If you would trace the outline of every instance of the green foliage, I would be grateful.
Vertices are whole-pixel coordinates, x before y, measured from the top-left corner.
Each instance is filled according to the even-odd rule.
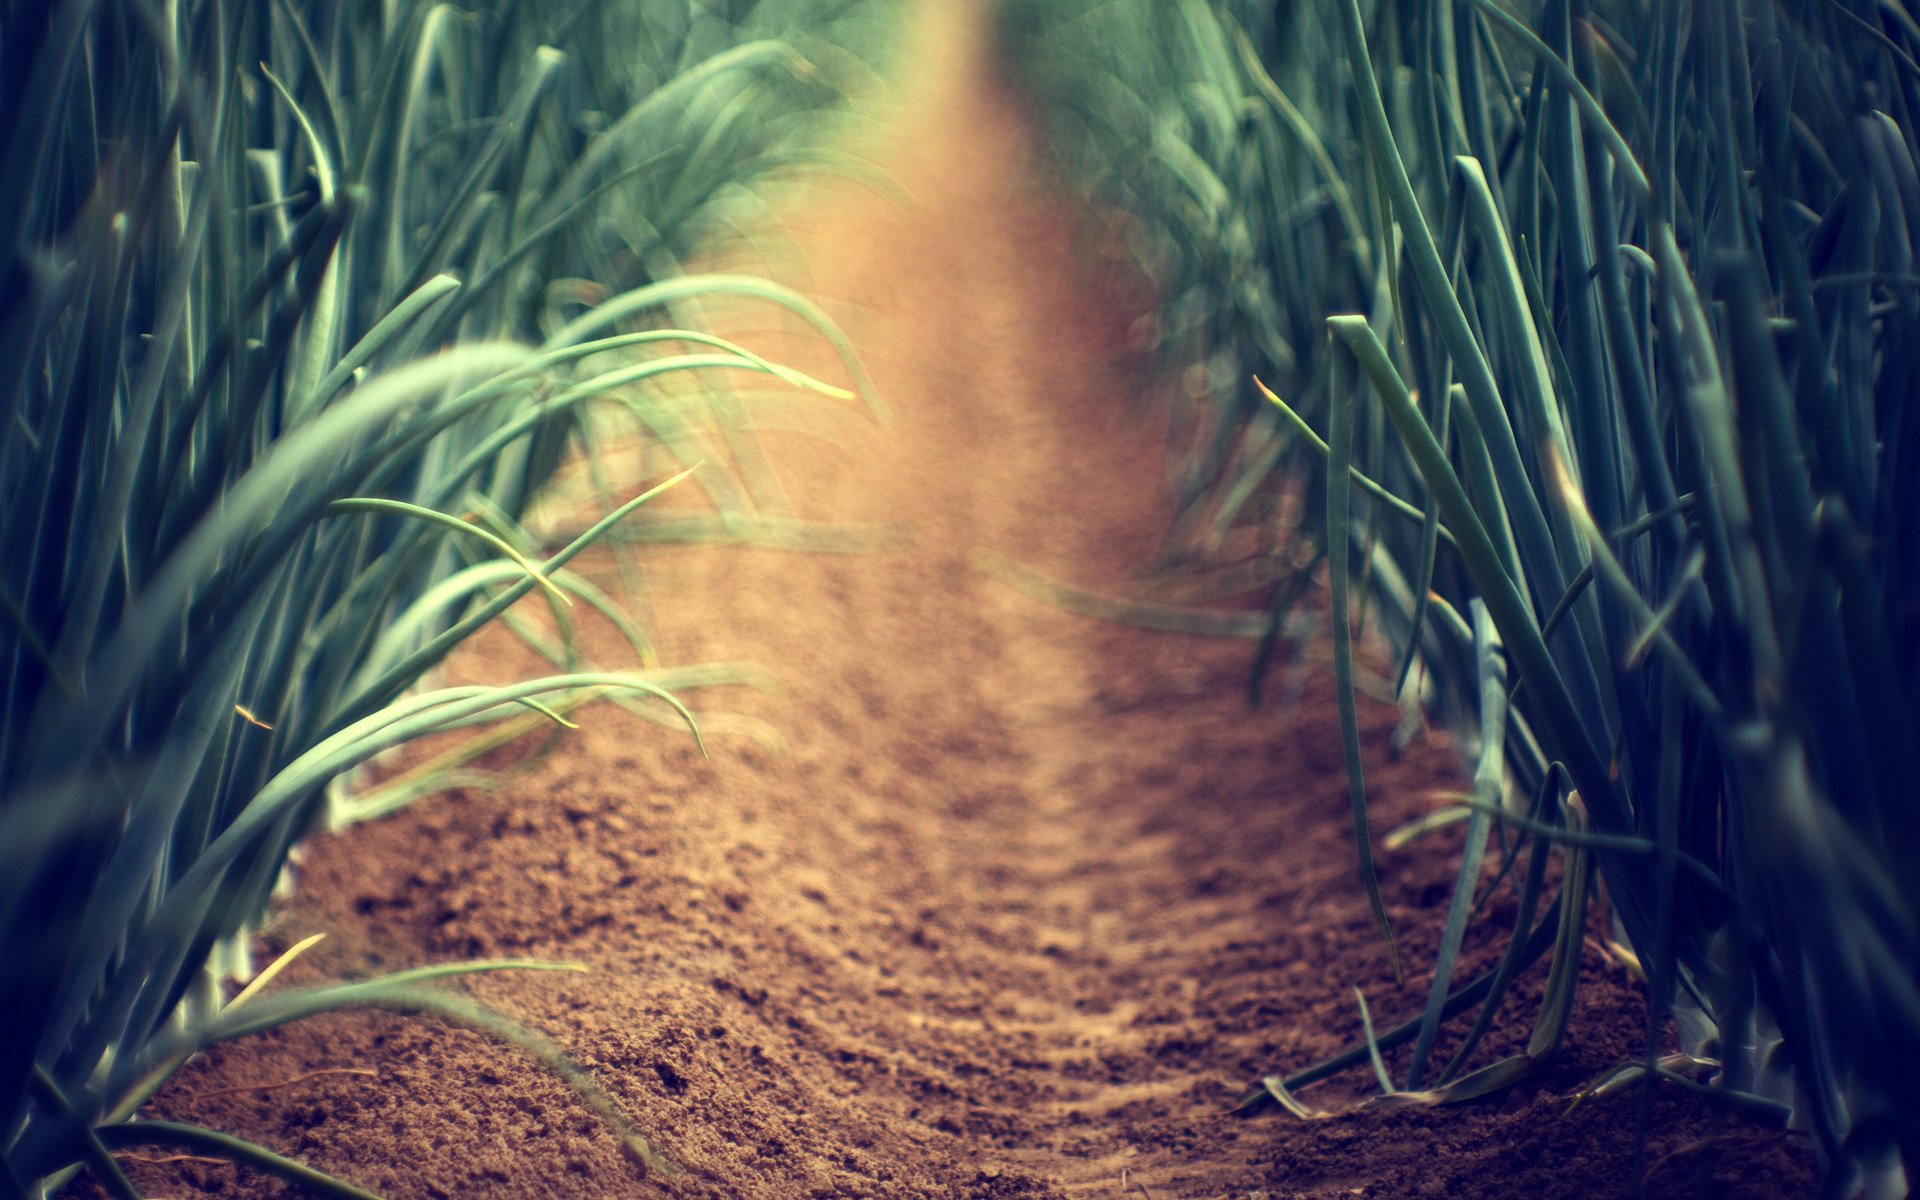
[[[0,945],[0,1194],[18,1195],[85,1162],[121,1190],[108,1148],[143,1139],[127,1122],[140,1100],[199,1045],[335,1003],[429,1009],[509,1033],[579,1078],[527,1035],[410,976],[234,1006],[222,991],[296,841],[325,817],[328,781],[412,737],[535,712],[560,719],[540,695],[641,694],[692,723],[662,684],[701,677],[567,664],[563,674],[510,687],[416,690],[421,677],[472,631],[533,589],[613,607],[565,563],[660,489],[630,499],[562,550],[536,562],[516,521],[602,406],[641,414],[671,447],[687,406],[655,414],[643,388],[667,374],[723,368],[835,393],[726,341],[667,329],[704,294],[740,292],[825,323],[802,299],[757,280],[676,278],[679,254],[772,171],[820,147],[855,58],[835,41],[875,42],[873,3],[483,4],[60,0],[6,5],[0,20],[0,400]],[[665,1164],[634,1134],[643,1165]]]
[[[1920,229],[1920,24],[1905,4],[1593,1],[1135,2],[1008,6],[1033,84],[1048,98],[1069,173],[1141,216],[1140,256],[1166,286],[1168,356],[1208,364],[1183,530],[1202,543],[1290,486],[1317,499],[1297,535],[1331,549],[1336,584],[1357,568],[1413,682],[1461,728],[1479,763],[1464,863],[1425,1016],[1380,1035],[1382,1045],[1415,1042],[1406,1088],[1473,1095],[1464,1052],[1442,1065],[1428,1059],[1437,1020],[1480,1007],[1471,1047],[1517,972],[1561,932],[1529,1064],[1552,1055],[1584,923],[1534,915],[1546,846],[1591,851],[1621,930],[1651,979],[1645,1078],[1662,1077],[1661,1030],[1669,1011],[1721,1094],[1780,1109],[1817,1136],[1838,1186],[1901,1195],[1920,1149],[1920,908],[1916,746],[1920,746],[1920,427],[1912,411],[1920,327],[1913,252]],[[1505,865],[1526,861],[1521,919],[1498,969],[1446,995],[1488,833],[1501,834]],[[1484,737],[1496,740],[1505,786],[1487,781]],[[1269,1087],[1275,1098],[1325,1072],[1322,1064]],[[1466,613],[1483,604],[1494,636],[1477,638]]]

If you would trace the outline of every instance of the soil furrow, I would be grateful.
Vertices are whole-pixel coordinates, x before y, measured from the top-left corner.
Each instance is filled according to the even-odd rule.
[[[1169,521],[1165,443],[1128,337],[1138,296],[1080,249],[1077,209],[1042,181],[1032,125],[993,66],[971,7],[929,0],[914,63],[928,64],[891,113],[882,159],[911,198],[903,205],[838,182],[796,188],[784,218],[782,273],[842,319],[896,420],[818,422],[847,441],[768,433],[764,445],[798,517],[907,526],[911,544],[889,554],[835,555],[734,547],[647,549],[639,559],[664,661],[761,663],[786,681],[773,695],[737,688],[695,700],[778,731],[782,753],[721,731],[703,761],[682,734],[599,708],[541,761],[497,791],[440,798],[312,848],[270,949],[317,929],[333,933],[301,975],[498,954],[580,961],[588,976],[492,975],[474,993],[555,1037],[688,1172],[644,1181],[584,1106],[509,1048],[412,1018],[343,1015],[221,1048],[183,1073],[155,1110],[244,1134],[391,1195],[769,1197],[1063,1196],[1629,1195],[1632,1107],[1595,1106],[1561,1121],[1565,1093],[1639,1047],[1640,1001],[1624,975],[1594,960],[1564,1066],[1544,1082],[1463,1113],[1398,1112],[1320,1123],[1223,1116],[1253,1078],[1337,1051],[1359,1031],[1351,988],[1363,986],[1383,1021],[1418,1011],[1426,980],[1394,986],[1357,885],[1328,681],[1307,655],[1257,712],[1244,701],[1249,646],[1104,624],[1035,602],[980,569],[986,552],[1108,593],[1135,591]],[[1394,711],[1369,705],[1362,730],[1382,828],[1423,810],[1454,769],[1440,738],[1393,750]],[[1440,834],[1382,859],[1384,889],[1413,963],[1432,949],[1451,876],[1452,839]],[[1655,1156],[1737,1129],[1666,1096],[1657,1109]],[[830,374],[819,345],[752,316],[723,318],[761,352]],[[225,1166],[146,1167],[156,1186],[273,1195],[275,1187]],[[537,664],[497,632],[453,665],[455,676],[499,679]],[[1719,1159],[1706,1142],[1667,1170],[1663,1194],[1718,1194]],[[1521,1046],[1539,979],[1529,976],[1488,1054]],[[589,653],[619,663],[618,638],[586,628]],[[1349,1077],[1308,1095],[1331,1106],[1367,1083]],[[610,589],[622,580],[604,555],[585,569]],[[1486,929],[1470,952],[1478,964],[1497,951]],[[1508,890],[1490,902],[1495,925],[1513,912]]]

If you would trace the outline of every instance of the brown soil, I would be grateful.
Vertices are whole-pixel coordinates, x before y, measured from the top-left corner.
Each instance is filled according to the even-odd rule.
[[[1467,1108],[1365,1113],[1308,1124],[1276,1112],[1227,1116],[1250,1082],[1341,1050],[1358,1034],[1357,985],[1385,1023],[1418,1011],[1458,841],[1441,833],[1380,857],[1383,887],[1414,976],[1395,986],[1357,882],[1325,652],[1299,645],[1258,711],[1245,701],[1249,643],[1146,631],[1071,615],[1025,597],[979,568],[984,551],[1108,593],[1136,590],[1168,521],[1164,433],[1139,402],[1126,334],[1139,310],[1076,250],[1072,207],[1036,180],[1032,127],[988,68],[962,7],[936,1],[888,165],[914,198],[906,205],[823,185],[789,219],[809,288],[844,322],[896,417],[888,427],[839,422],[848,449],[788,434],[766,439],[797,512],[813,520],[904,523],[912,544],[891,554],[837,555],[736,547],[647,550],[645,585],[666,662],[746,661],[778,671],[784,691],[708,694],[696,702],[756,718],[778,730],[784,753],[720,731],[704,761],[683,734],[598,706],[555,752],[496,792],[446,795],[310,848],[295,901],[266,937],[270,953],[317,929],[333,935],[295,974],[308,978],[488,955],[580,961],[590,975],[507,973],[473,981],[471,993],[557,1039],[686,1172],[644,1178],[580,1098],[511,1048],[425,1018],[343,1014],[221,1048],[189,1067],[148,1109],[246,1136],[391,1196],[910,1197],[1627,1196],[1635,1190],[1635,1100],[1615,1098],[1562,1115],[1578,1086],[1638,1051],[1644,1002],[1630,978],[1592,954],[1562,1064],[1546,1078]],[[1797,1195],[1811,1188],[1801,1145],[1661,1092],[1645,1155],[1653,1195]],[[1394,711],[1372,704],[1362,714],[1377,831],[1420,813],[1458,775],[1437,736],[1393,752]],[[152,1193],[278,1194],[278,1185],[230,1166],[178,1161],[135,1166]],[[500,678],[536,665],[501,635],[455,664],[455,674]],[[1541,978],[1532,973],[1481,1058],[1521,1047]],[[1308,1102],[1333,1108],[1366,1094],[1365,1070],[1306,1091]],[[1514,901],[1502,887],[1472,953],[1485,964]],[[822,353],[794,339],[773,347],[827,371]],[[613,637],[586,630],[603,663],[623,662]]]

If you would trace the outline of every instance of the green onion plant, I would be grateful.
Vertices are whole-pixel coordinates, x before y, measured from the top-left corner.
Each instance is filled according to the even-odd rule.
[[[879,26],[873,3],[451,3],[266,0],[55,0],[0,4],[0,777],[0,1196],[38,1195],[84,1165],[115,1195],[134,1194],[112,1153],[144,1141],[239,1157],[306,1185],[357,1196],[356,1189],[209,1130],[138,1119],[138,1105],[199,1047],[342,1005],[432,1011],[509,1036],[562,1072],[613,1122],[643,1170],[671,1166],[552,1046],[430,983],[459,971],[562,966],[504,961],[434,968],[332,987],[228,996],[227,979],[254,976],[244,951],[297,841],[328,820],[328,782],[420,734],[560,713],[586,695],[627,694],[692,723],[668,688],[734,675],[658,669],[635,628],[636,661],[620,670],[557,653],[561,674],[505,686],[420,688],[421,678],[478,627],[537,589],[562,614],[575,599],[625,618],[566,563],[659,491],[686,478],[733,498],[747,455],[701,466],[691,458],[550,553],[526,542],[518,518],[565,457],[589,446],[590,410],[628,412],[672,456],[687,446],[688,404],[658,405],[657,380],[683,372],[757,372],[783,385],[847,396],[722,339],[674,327],[704,297],[729,293],[790,308],[838,339],[811,304],[760,279],[681,276],[678,258],[771,174],[824,146],[838,99]]]
[[[1920,21],[1904,1],[1313,0],[1121,2],[1006,9],[1069,175],[1138,215],[1140,257],[1165,288],[1169,359],[1206,365],[1181,531],[1204,541],[1259,516],[1258,497],[1303,494],[1296,562],[1325,563],[1334,594],[1338,687],[1354,688],[1347,619],[1367,610],[1395,642],[1400,685],[1419,689],[1465,736],[1474,782],[1456,807],[1466,846],[1422,1011],[1376,1040],[1411,1047],[1393,1103],[1458,1101],[1525,1079],[1554,1057],[1571,1010],[1594,864],[1617,935],[1650,984],[1646,1052],[1595,1090],[1667,1079],[1813,1134],[1837,1194],[1904,1195],[1920,1161],[1920,791],[1920,427],[1912,407],[1920,333]],[[1475,1068],[1474,1049],[1519,972],[1543,956],[1552,964],[1533,1039],[1522,1056]],[[1519,888],[1519,916],[1498,964],[1472,980],[1457,976],[1463,935],[1489,882],[1483,863]],[[1341,714],[1363,877],[1384,931],[1350,700]],[[1290,1090],[1370,1057],[1361,1048],[1272,1080],[1254,1096],[1296,1106]],[[1434,1055],[1440,1023],[1472,1019],[1456,1053]]]

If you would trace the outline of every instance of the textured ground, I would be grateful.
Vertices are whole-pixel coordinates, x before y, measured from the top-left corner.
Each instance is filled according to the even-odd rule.
[[[1249,645],[1100,623],[1038,603],[980,569],[986,552],[1107,593],[1136,592],[1168,519],[1163,446],[1127,345],[1143,303],[1075,249],[1071,208],[1036,181],[1030,126],[981,57],[959,8],[937,5],[886,163],[913,197],[902,205],[836,185],[799,194],[788,221],[793,275],[844,321],[896,417],[886,429],[854,417],[831,426],[848,444],[774,433],[766,443],[797,512],[810,519],[901,524],[912,541],[890,554],[839,555],[738,547],[647,550],[644,587],[666,662],[747,661],[778,672],[784,690],[706,692],[695,705],[753,717],[780,733],[779,753],[720,724],[704,762],[684,735],[600,707],[539,764],[498,792],[448,795],[312,848],[296,901],[266,937],[272,950],[317,929],[331,932],[302,975],[496,955],[579,960],[591,975],[493,975],[470,990],[555,1037],[686,1172],[643,1179],[579,1099],[515,1052],[428,1020],[347,1014],[221,1049],[181,1074],[150,1110],[241,1133],[392,1196],[875,1197],[1623,1196],[1633,1194],[1634,1101],[1593,1104],[1563,1118],[1569,1093],[1637,1048],[1643,1002],[1629,978],[1592,955],[1563,1065],[1553,1076],[1476,1107],[1303,1122],[1278,1114],[1224,1116],[1252,1078],[1312,1062],[1356,1036],[1355,984],[1387,1021],[1418,1009],[1426,979],[1393,985],[1357,884],[1324,651],[1295,646],[1258,711],[1244,700]],[[1791,1143],[1662,1094],[1651,1131],[1649,1192],[1658,1195],[1803,1195],[1810,1185]],[[1429,737],[1390,754],[1394,712],[1376,704],[1362,714],[1378,829],[1417,815],[1454,776],[1452,753]],[[1445,904],[1455,842],[1443,833],[1381,856],[1384,889],[1411,963],[1428,962]],[[137,1166],[153,1194],[274,1194],[275,1186],[233,1168],[189,1161]],[[506,637],[495,637],[454,665],[456,675],[497,679],[534,666]],[[1536,973],[1483,1054],[1507,1053],[1524,1043]],[[1328,1108],[1364,1094],[1364,1071],[1305,1093]],[[761,343],[829,371],[819,350],[775,336]],[[588,626],[596,656],[620,664],[617,640]],[[1495,926],[1513,910],[1506,890],[1489,903]],[[586,569],[618,587],[604,558]]]

